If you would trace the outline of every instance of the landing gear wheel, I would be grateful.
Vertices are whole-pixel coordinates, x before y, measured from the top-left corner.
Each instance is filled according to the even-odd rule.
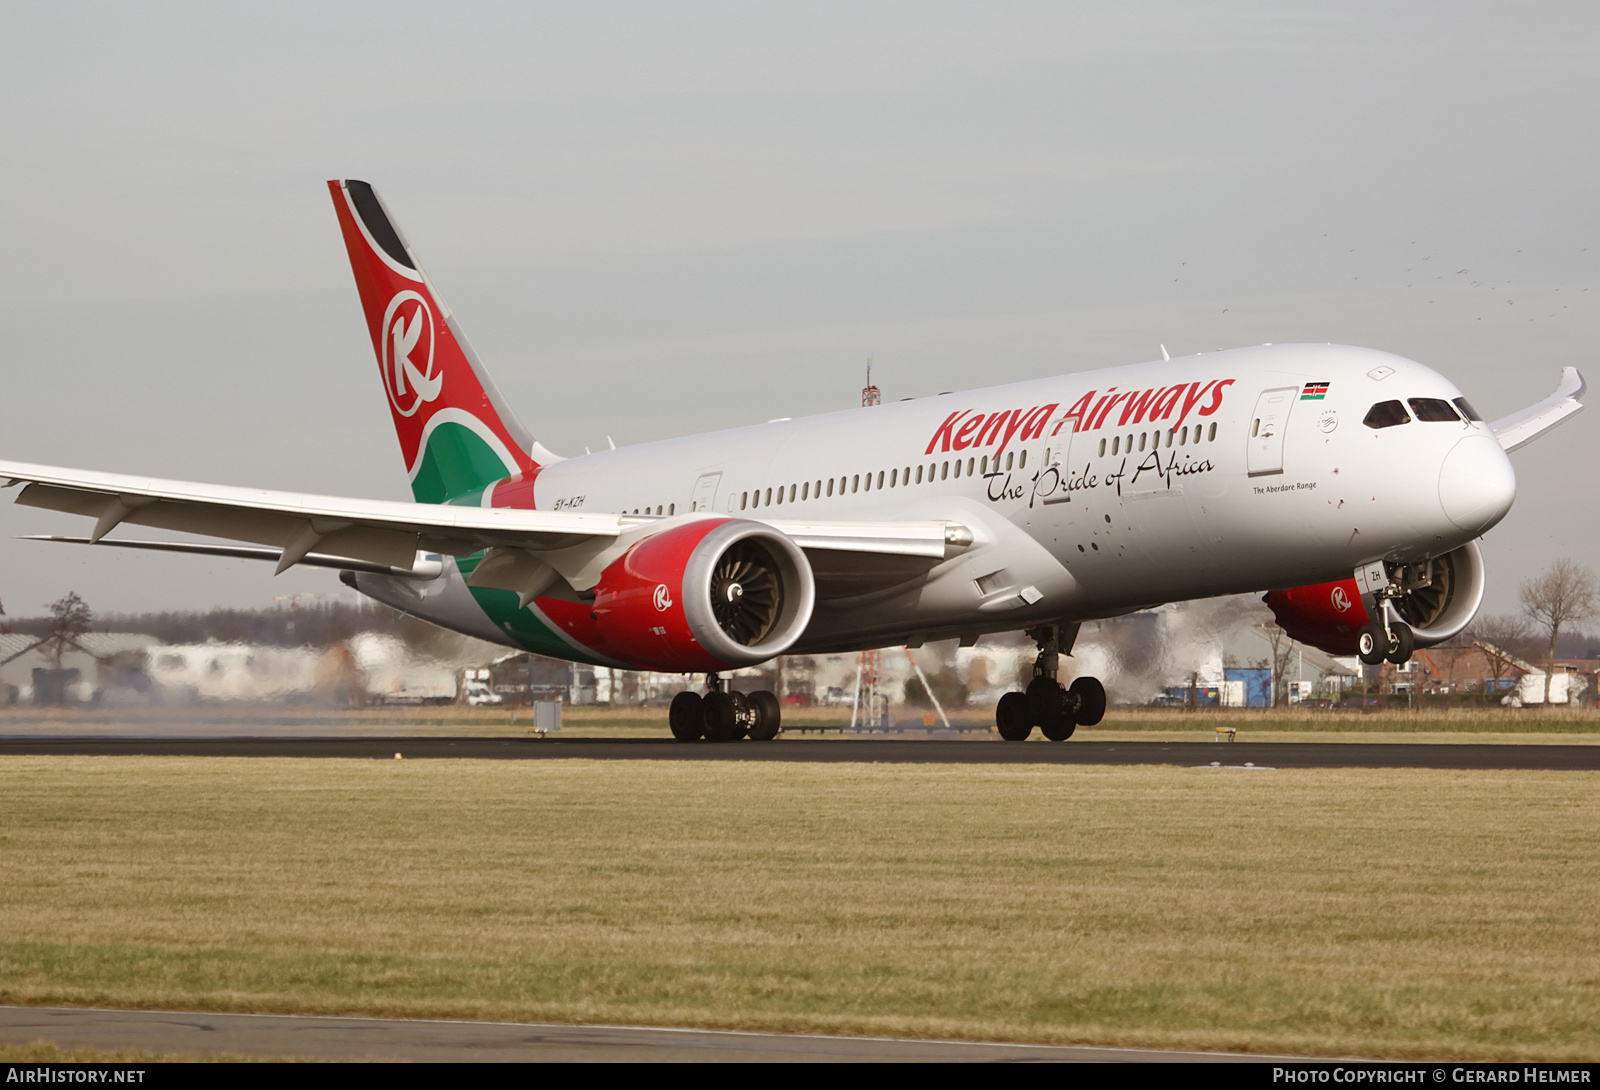
[[[1056,723],[1067,710],[1066,692],[1053,677],[1040,675],[1029,683],[1026,693],[1026,697],[1030,726],[1044,726]]]
[[[1091,677],[1081,677],[1074,680],[1068,690],[1070,695],[1076,697],[1076,707],[1072,718],[1075,725],[1092,726],[1102,721],[1107,707],[1107,699],[1103,685],[1098,679]]]
[[[780,730],[781,706],[776,694],[769,691],[758,691],[748,694],[747,701],[753,716],[747,732],[748,737],[754,741],[770,741],[777,737]]]
[[[1381,625],[1373,622],[1362,626],[1358,631],[1357,640],[1358,658],[1367,665],[1376,665],[1384,661],[1389,643],[1388,636]]]
[[[703,721],[703,732],[706,740],[712,742],[732,742],[742,737],[743,732],[733,700],[729,693],[718,691],[708,692],[702,699]]]
[[[1076,724],[1071,714],[1065,713],[1054,723],[1041,727],[1041,732],[1047,740],[1057,742],[1064,741],[1071,737],[1076,728]]]
[[[1033,725],[1029,716],[1027,696],[1020,692],[1008,692],[1000,698],[996,711],[996,724],[998,732],[1005,741],[1025,741],[1032,732]]]
[[[673,698],[669,711],[669,725],[674,738],[684,742],[699,740],[704,732],[704,717],[703,698],[697,693],[690,691],[681,691]]]
[[[1392,623],[1387,641],[1387,649],[1384,658],[1397,665],[1403,664],[1409,660],[1415,648],[1414,634],[1408,625],[1397,621]]]

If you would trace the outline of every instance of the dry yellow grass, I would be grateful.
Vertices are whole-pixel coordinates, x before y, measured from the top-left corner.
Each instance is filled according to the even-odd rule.
[[[1154,768],[674,762],[389,762],[199,759],[7,758],[0,769],[0,1002],[663,1024],[1383,1056],[1591,1059],[1600,1051],[1600,806],[1591,774],[1356,770],[1255,772]]]

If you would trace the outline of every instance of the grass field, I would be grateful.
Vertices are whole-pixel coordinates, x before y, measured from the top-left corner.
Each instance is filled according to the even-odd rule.
[[[1354,770],[1245,772],[1177,768],[653,762],[451,762],[158,758],[6,758],[0,768],[0,1002],[578,1021],[1413,1057],[1594,1059],[1600,1048],[1600,804],[1590,774]]]

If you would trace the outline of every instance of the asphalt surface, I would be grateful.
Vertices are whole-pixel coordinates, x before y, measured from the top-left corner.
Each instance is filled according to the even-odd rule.
[[[0,1042],[15,1044],[47,1041],[63,1047],[207,1056],[221,1054],[348,1061],[383,1060],[462,1062],[943,1062],[1012,1063],[1039,1062],[1304,1062],[1297,1057],[1014,1044],[627,1027],[62,1008],[0,1007]]]
[[[1600,770],[1600,745],[1556,745],[1258,742],[1211,743],[1070,740],[1066,743],[922,740],[787,740],[718,744],[632,739],[417,737],[329,737],[309,738],[124,738],[78,737],[0,739],[0,755],[196,756],[267,757],[536,760],[571,759],[905,763],[1163,765],[1250,770],[1302,768],[1424,768],[1470,770]]]

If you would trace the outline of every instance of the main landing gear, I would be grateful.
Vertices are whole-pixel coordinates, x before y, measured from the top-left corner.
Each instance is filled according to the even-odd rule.
[[[781,705],[776,695],[769,691],[758,691],[746,694],[726,691],[722,680],[715,672],[706,676],[708,691],[704,696],[692,691],[680,691],[672,701],[669,712],[669,725],[675,739],[686,742],[701,739],[712,742],[732,742],[748,736],[753,741],[770,741],[777,737],[781,724]]]
[[[1106,696],[1102,684],[1095,678],[1081,676],[1064,689],[1057,679],[1060,653],[1069,653],[1079,626],[1047,624],[1028,629],[1027,633],[1040,650],[1034,666],[1034,675],[1025,692],[1009,692],[1000,699],[996,711],[996,724],[1001,737],[1008,741],[1025,741],[1037,725],[1047,739],[1060,742],[1070,738],[1078,725],[1090,726],[1101,722],[1106,708]]]

